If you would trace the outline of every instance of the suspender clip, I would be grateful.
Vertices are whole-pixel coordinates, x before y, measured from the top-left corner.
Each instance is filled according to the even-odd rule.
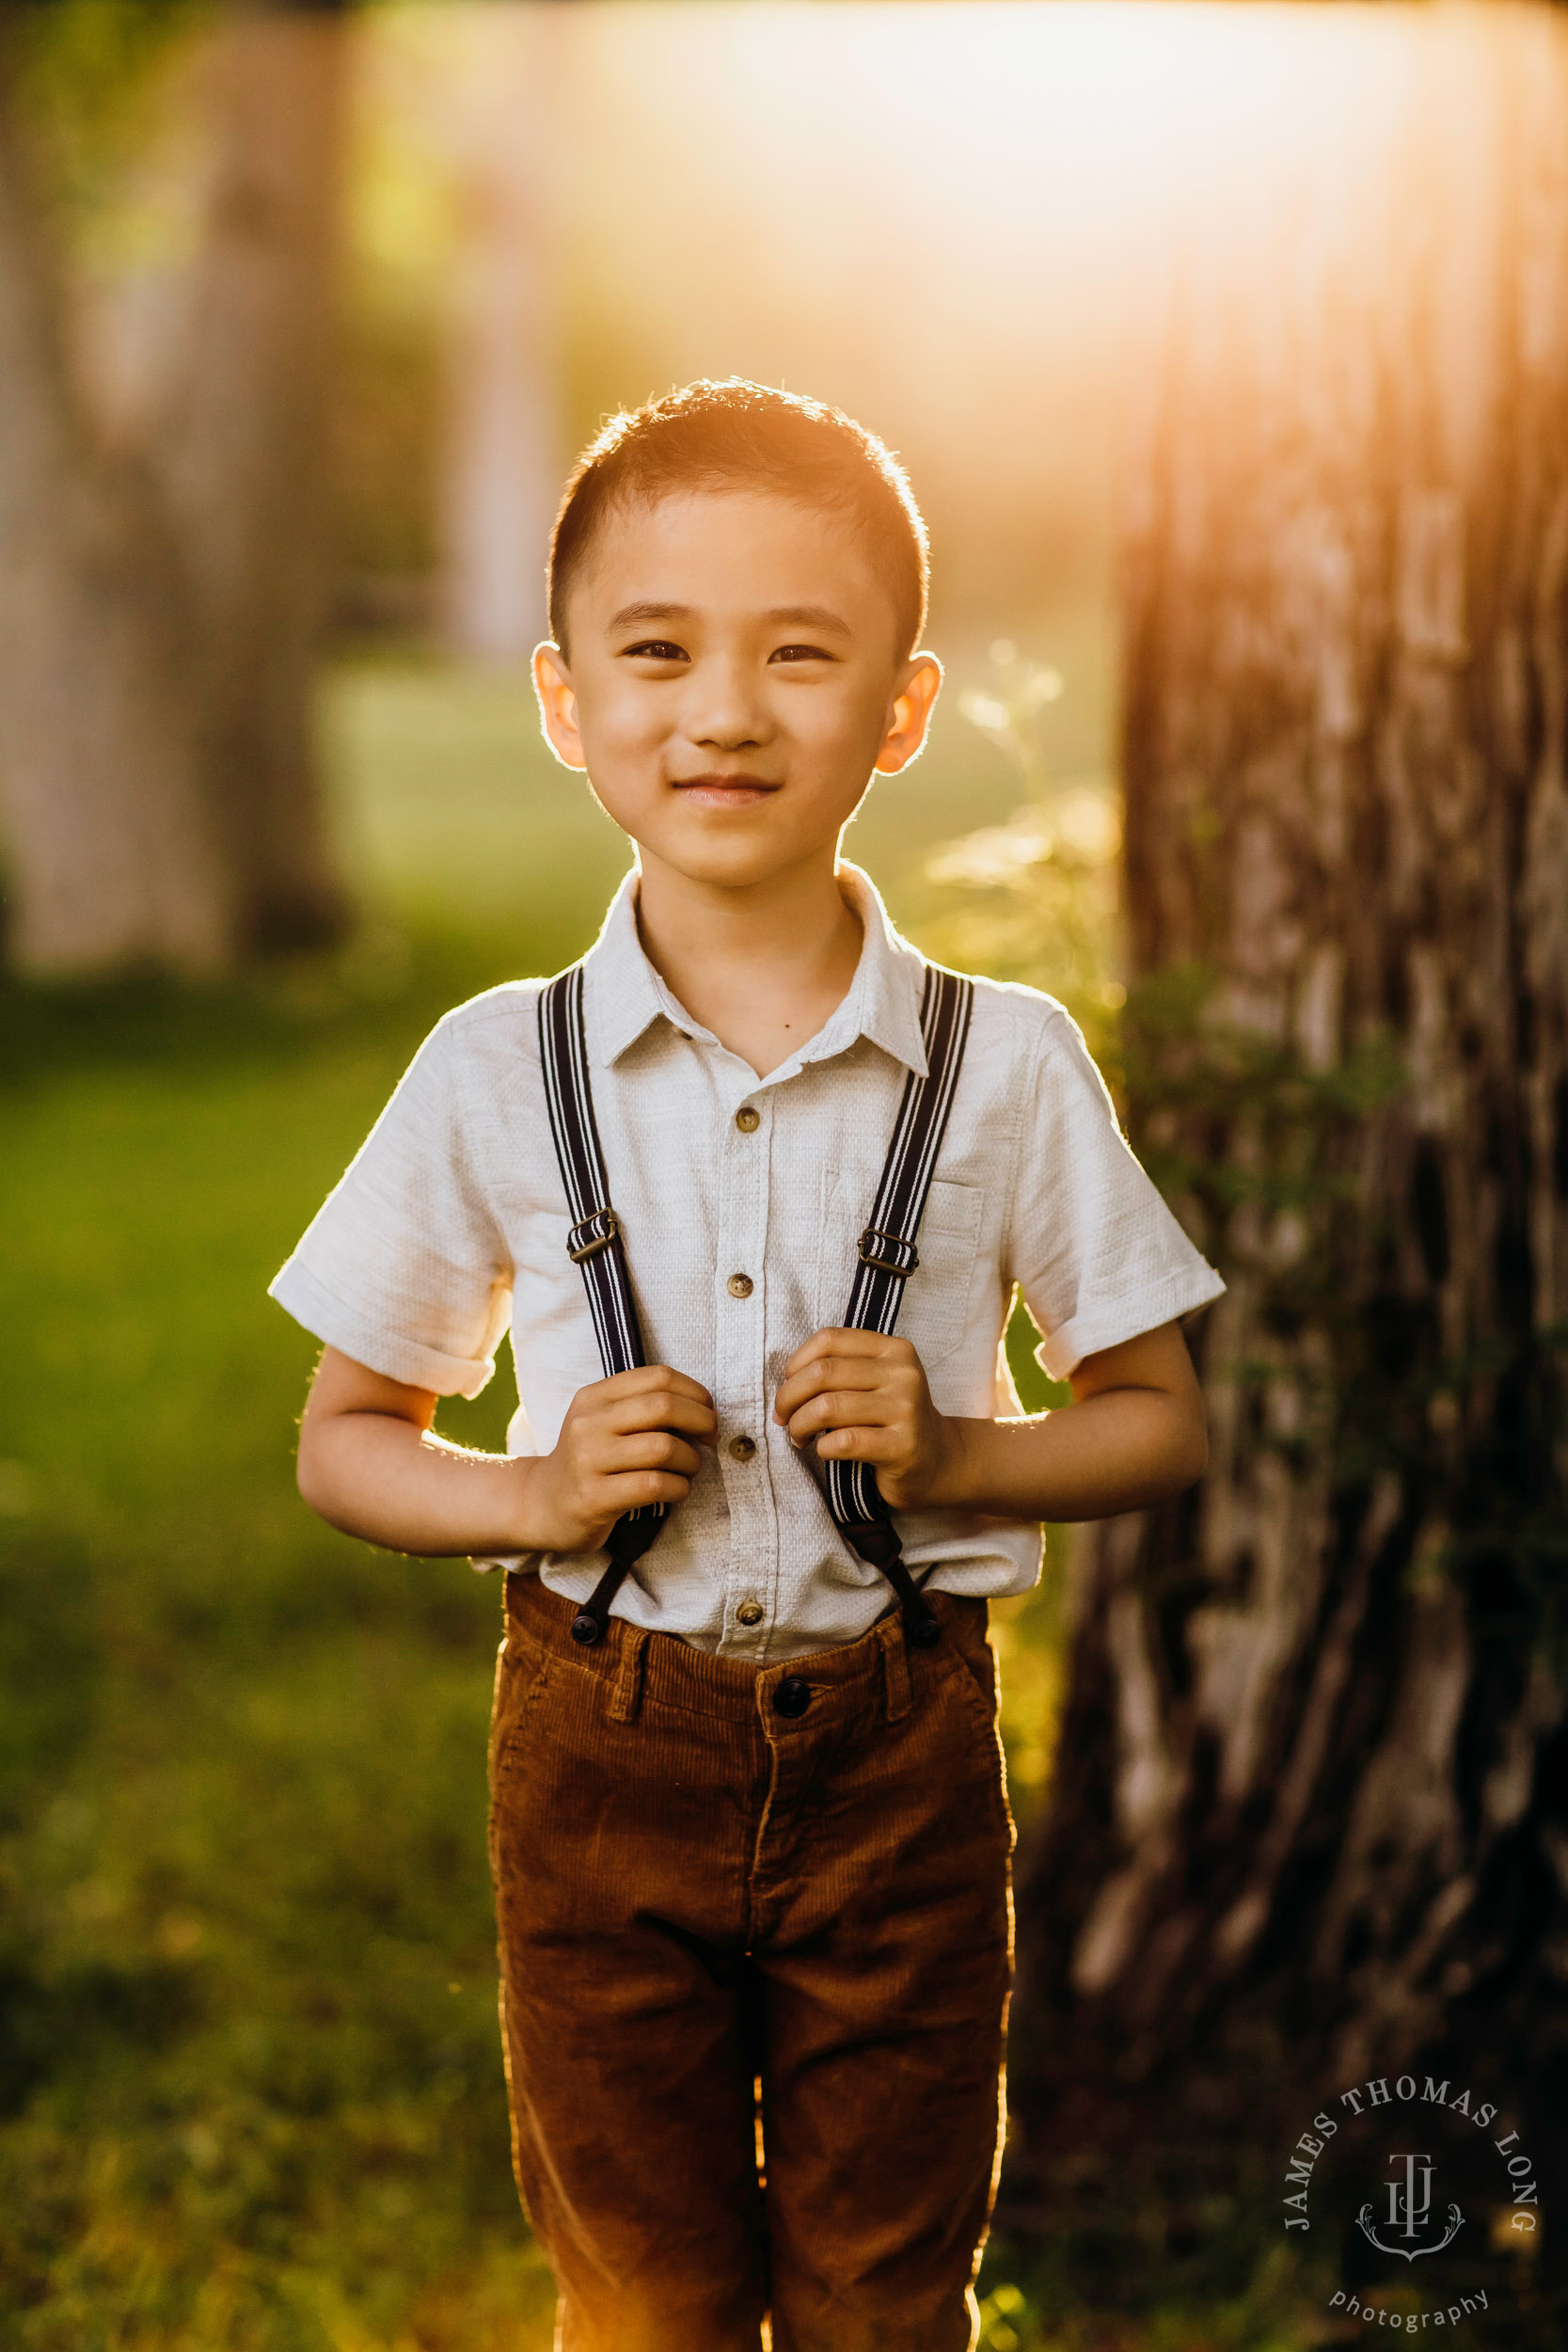
[[[617,1213],[608,1206],[595,1212],[572,1228],[567,1236],[567,1254],[572,1263],[579,1263],[610,1247],[614,1242],[622,1238],[623,1231]]]
[[[858,1255],[863,1263],[900,1280],[908,1278],[920,1264],[919,1253],[913,1243],[883,1230],[869,1226],[862,1233],[858,1246]]]

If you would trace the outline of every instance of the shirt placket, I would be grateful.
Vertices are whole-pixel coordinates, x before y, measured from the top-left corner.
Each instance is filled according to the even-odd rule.
[[[760,1088],[735,1100],[727,1117],[720,1153],[716,1320],[717,1405],[720,1418],[719,1460],[728,1507],[729,1547],[721,1647],[724,1653],[761,1660],[766,1655],[778,1607],[778,1518],[769,1464],[769,1425],[765,1384],[768,1304],[768,1256],[773,1095]]]

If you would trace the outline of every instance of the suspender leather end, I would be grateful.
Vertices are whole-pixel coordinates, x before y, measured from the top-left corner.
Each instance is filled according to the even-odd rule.
[[[859,1554],[886,1577],[899,1601],[904,1638],[909,1647],[925,1650],[936,1646],[942,1639],[941,1626],[926,1596],[911,1575],[903,1558],[901,1541],[890,1516],[869,1522],[849,1522],[841,1529]]]

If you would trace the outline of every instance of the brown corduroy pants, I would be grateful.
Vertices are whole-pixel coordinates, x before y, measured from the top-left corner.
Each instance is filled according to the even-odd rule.
[[[499,1931],[502,2022],[518,2187],[561,2290],[558,2344],[570,2352],[758,2352],[769,2316],[773,2352],[963,2352],[975,2339],[973,2284],[994,2183],[1010,1947],[1010,1844],[985,1603],[932,1595],[944,1637],[933,1651],[907,1651],[895,1615],[856,1644],[761,1671],[613,1621],[604,1644],[584,1651],[569,1640],[572,1608],[527,1576],[510,1575],[491,1738],[491,1849]],[[787,1677],[809,1692],[803,1712],[781,1712],[776,1694]]]

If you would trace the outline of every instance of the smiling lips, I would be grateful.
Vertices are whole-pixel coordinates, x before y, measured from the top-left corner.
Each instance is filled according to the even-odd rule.
[[[770,796],[782,787],[777,784],[742,773],[708,772],[692,777],[673,780],[673,789],[705,804],[720,807],[736,807],[752,804]]]

